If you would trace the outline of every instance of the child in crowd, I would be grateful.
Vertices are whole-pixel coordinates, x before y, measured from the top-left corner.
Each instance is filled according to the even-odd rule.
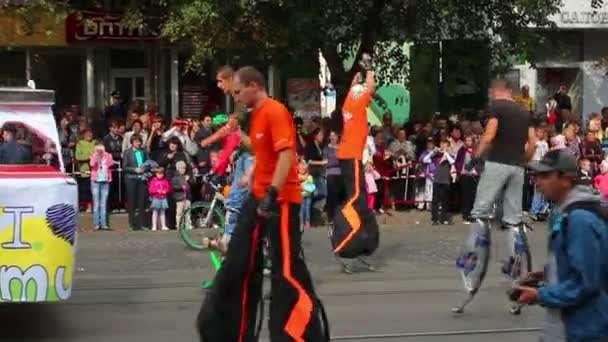
[[[160,167],[155,170],[155,176],[150,179],[148,190],[149,194],[151,197],[151,203],[150,207],[152,210],[152,231],[156,231],[159,223],[162,230],[165,231],[170,229],[166,227],[166,220],[165,211],[169,208],[168,204],[167,197],[171,190],[170,184],[166,178],[164,168]]]
[[[595,177],[594,181],[595,187],[602,195],[602,196],[605,200],[608,199],[608,161],[603,161],[600,166],[600,170],[601,174]]]
[[[365,167],[365,181],[367,193],[368,208],[372,210],[374,209],[375,202],[378,191],[376,180],[380,179],[380,174],[374,169],[373,164],[369,163]]]
[[[435,165],[431,162],[425,162],[426,157],[434,152],[435,146],[434,141],[432,137],[428,137],[426,146],[426,150],[421,153],[419,160],[421,161],[419,179],[421,180],[416,191],[416,200],[418,204],[418,209],[421,210],[430,209],[430,204],[432,200],[433,192],[433,175],[435,172]]]
[[[423,160],[425,164],[430,164],[435,165],[436,171],[433,177],[433,192],[431,208],[431,218],[433,226],[434,225],[442,224],[447,225],[451,223],[448,221],[449,199],[449,188],[451,180],[452,167],[455,162],[454,157],[449,154],[450,148],[450,142],[447,140],[442,140],[439,149],[435,149],[432,153],[427,154]]]
[[[308,166],[305,161],[301,160],[299,164],[299,179],[301,183],[303,199],[300,215],[303,227],[307,229],[311,227],[311,219],[310,221],[311,214],[312,200],[316,189],[313,177],[310,174],[308,170]]]
[[[583,158],[589,159],[592,166],[592,170],[597,171],[604,158],[603,150],[599,140],[594,132],[588,131],[585,136],[585,140],[582,145],[581,149]]]
[[[461,211],[464,224],[470,224],[471,220],[471,211],[474,204],[479,176],[479,168],[474,159],[474,137],[471,135],[465,137],[464,144],[459,151],[456,160],[456,168],[460,175],[460,182],[462,198],[461,199]]]
[[[598,113],[592,113],[590,119],[588,126],[588,132],[593,133],[593,134],[599,142],[603,141],[602,122],[602,116]]]
[[[172,193],[176,203],[176,223],[178,226],[183,223],[181,222],[184,211],[190,208],[191,203],[190,200],[190,188],[191,180],[190,176],[186,174],[187,170],[187,166],[185,162],[179,160],[176,164],[176,170],[177,174],[172,178],[171,183]],[[190,227],[190,216],[186,215],[184,224],[188,227]]]
[[[577,181],[576,180],[577,185],[588,186],[592,186],[594,182],[594,174],[591,163],[589,159],[583,158],[578,161],[579,166],[578,170]]]
[[[530,209],[530,216],[532,220],[537,221],[543,219],[547,208],[547,204],[543,196],[535,185],[534,187],[532,201]],[[549,150],[549,145],[547,141],[547,130],[543,127],[537,127],[536,132],[537,140],[536,145],[536,149],[532,159],[534,161],[540,161]],[[566,141],[565,136],[561,135],[558,136],[557,147],[565,149],[566,147]]]
[[[551,150],[563,150],[567,148],[565,136],[560,134],[561,135],[556,135],[551,138]]]

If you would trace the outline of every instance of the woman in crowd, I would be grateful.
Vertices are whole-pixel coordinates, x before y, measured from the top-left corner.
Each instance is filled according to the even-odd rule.
[[[95,151],[90,155],[91,181],[91,188],[93,207],[93,221],[95,230],[109,230],[107,212],[107,203],[110,186],[112,179],[112,174],[111,167],[115,164],[111,154],[106,152],[103,142],[100,141],[95,144]]]
[[[331,221],[334,216],[336,208],[342,203],[344,191],[343,186],[343,182],[341,178],[341,171],[338,160],[336,156],[339,138],[336,132],[332,131],[329,135],[329,143],[323,150],[323,159],[327,161],[325,168],[327,194],[326,203],[326,210],[327,216]]]
[[[303,156],[305,151],[306,141],[304,136],[303,127],[303,121],[301,117],[295,117],[294,122],[296,130],[296,152],[298,156]]]
[[[130,141],[130,137],[134,135],[139,135],[142,139],[144,149],[146,147],[146,143],[148,139],[148,134],[143,129],[143,124],[141,120],[135,119],[132,123],[131,127],[131,131],[125,133],[123,137],[122,146],[123,152],[127,150],[131,145]]]
[[[308,165],[308,171],[313,178],[314,183],[316,190],[312,197],[312,201],[320,201],[325,199],[327,190],[326,189],[325,168],[327,164],[327,160],[324,159],[323,154],[323,149],[324,133],[321,128],[315,128],[312,132],[313,139],[310,143],[306,145],[304,158]]]
[[[78,187],[79,191],[79,199],[80,203],[86,203],[86,212],[92,212],[92,203],[90,177],[91,171],[89,163],[91,154],[92,154],[95,148],[95,143],[93,140],[93,134],[91,129],[86,128],[82,131],[81,138],[76,145],[75,154],[75,159],[78,163],[79,167]]]
[[[129,223],[130,228],[137,231],[144,230],[145,218],[145,211],[147,199],[147,182],[143,167],[144,163],[149,159],[147,151],[142,148],[143,143],[140,135],[132,135],[130,139],[131,147],[127,149],[124,153],[123,161],[122,165],[125,176],[125,184],[127,203]]]
[[[166,144],[163,140],[162,136],[164,131],[164,125],[161,118],[155,118],[151,126],[150,134],[147,141],[145,145],[150,155],[150,159],[159,162],[164,153]]]
[[[177,174],[177,170],[176,166],[179,161],[184,162],[188,167],[188,174],[190,174],[190,158],[184,150],[181,142],[178,137],[173,137],[168,140],[167,149],[159,160],[159,165],[163,167],[166,171],[166,177],[171,180]],[[176,226],[175,217],[176,219],[176,203],[174,198],[171,195],[168,199],[169,208],[167,210],[167,227],[174,229]]]
[[[378,191],[376,197],[375,208],[378,213],[383,214],[384,212],[384,201],[387,194],[386,189],[386,177],[390,177],[390,171],[392,168],[392,153],[386,146],[384,139],[384,135],[382,130],[376,128],[373,133],[373,135],[375,146],[375,152],[373,155],[373,161],[374,169],[380,174],[381,178],[377,180]]]

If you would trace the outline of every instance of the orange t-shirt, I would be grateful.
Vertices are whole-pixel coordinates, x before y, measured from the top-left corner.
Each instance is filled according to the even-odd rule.
[[[249,134],[254,154],[254,165],[252,190],[255,197],[261,200],[266,194],[267,190],[271,183],[277,164],[279,152],[285,149],[291,149],[293,153],[293,164],[283,187],[279,192],[278,200],[293,203],[302,203],[301,189],[297,171],[296,152],[296,139],[295,126],[291,115],[283,104],[271,98],[267,98],[260,107],[252,113]]]
[[[338,159],[350,159],[361,160],[366,142],[368,133],[368,128],[367,109],[372,98],[367,86],[363,92],[357,99],[353,95],[352,87],[349,92],[342,109],[343,121],[343,134],[336,154]]]

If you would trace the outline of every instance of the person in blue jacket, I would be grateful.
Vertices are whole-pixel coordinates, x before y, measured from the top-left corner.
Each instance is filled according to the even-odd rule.
[[[537,173],[539,189],[547,199],[556,204],[549,221],[548,261],[544,274],[544,283],[538,288],[515,285],[516,289],[521,291],[518,301],[523,304],[538,304],[546,308],[546,317],[542,337],[543,342],[563,341],[574,342],[591,342],[608,341],[608,212],[598,196],[589,188],[575,185],[577,170],[576,161],[572,155],[562,151],[551,151],[540,161],[529,165]]]

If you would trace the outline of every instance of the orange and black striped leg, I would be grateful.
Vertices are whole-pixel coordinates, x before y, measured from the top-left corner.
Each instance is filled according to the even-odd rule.
[[[313,286],[310,274],[303,258],[301,243],[301,233],[299,229],[299,204],[282,203],[279,217],[271,217],[265,221],[273,247],[272,258],[273,275],[272,280],[272,298],[270,306],[270,317],[269,326],[271,341],[294,341],[298,342],[311,341],[325,341],[319,311],[318,301]]]
[[[263,277],[262,272],[262,257],[260,245],[260,240],[264,233],[264,227],[260,224],[257,213],[257,201],[251,197],[244,203],[230,242],[231,253],[227,254],[225,259],[213,282],[213,287],[208,291],[198,316],[197,324],[201,341],[210,342],[246,342],[255,340],[255,330],[257,307],[260,301]]]

